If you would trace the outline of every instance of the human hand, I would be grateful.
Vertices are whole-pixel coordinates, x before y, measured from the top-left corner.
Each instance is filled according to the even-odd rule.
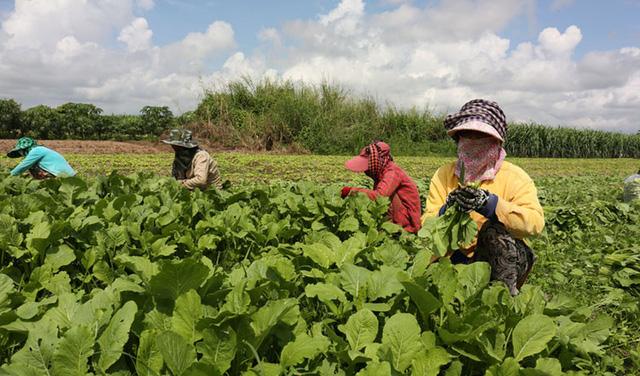
[[[443,212],[447,209],[455,204],[457,200],[456,196],[459,194],[460,188],[456,188],[447,195],[444,206]]]
[[[462,187],[453,191],[452,193],[456,192],[455,193],[452,198],[457,204],[460,210],[466,212],[475,211],[479,211],[486,206],[490,196],[490,194],[487,190],[471,187]]]

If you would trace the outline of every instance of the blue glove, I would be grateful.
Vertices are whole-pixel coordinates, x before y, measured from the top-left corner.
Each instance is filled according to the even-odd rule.
[[[487,201],[484,206],[475,211],[481,214],[486,218],[494,222],[499,222],[495,212],[497,205],[499,199],[497,195],[489,193],[489,197]]]

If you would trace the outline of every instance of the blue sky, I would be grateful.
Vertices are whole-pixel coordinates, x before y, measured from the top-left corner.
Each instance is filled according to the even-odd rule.
[[[169,0],[0,0],[0,96],[17,99],[25,108],[39,104],[54,106],[70,101],[94,103],[109,113],[135,113],[145,105],[169,105],[176,114],[194,108],[205,90],[219,90],[225,83],[244,77],[292,80],[314,85],[326,81],[343,86],[357,95],[369,95],[402,108],[417,107],[444,113],[454,110],[471,98],[482,97],[498,101],[512,120],[637,133],[640,123],[640,0],[275,0],[271,1]]]
[[[247,0],[226,1],[218,0],[157,0],[153,9],[144,14],[154,32],[154,41],[160,45],[180,40],[188,33],[195,30],[204,30],[214,20],[225,20],[233,25],[237,41],[242,50],[250,50],[256,47],[258,43],[257,34],[262,28],[277,27],[288,21],[296,19],[309,19],[328,12],[338,4],[339,0],[275,0],[269,1]],[[640,45],[640,1],[620,0],[586,0],[566,1],[554,6],[555,1],[547,0],[534,1],[535,11],[534,15],[525,14],[513,19],[502,34],[511,39],[513,44],[535,39],[540,31],[546,27],[556,27],[562,30],[571,25],[580,26],[584,38],[576,50],[576,56],[581,56],[590,51]],[[392,5],[384,1],[376,0],[367,2],[367,8],[374,12],[391,9]],[[437,1],[422,1],[412,2],[417,5],[437,5]]]
[[[289,20],[298,19],[312,18],[319,14],[324,13],[334,8],[338,1],[300,0],[249,1],[245,0],[228,1],[215,0],[158,0],[155,7],[145,15],[154,33],[154,39],[159,45],[178,41],[188,33],[195,30],[204,30],[212,22],[216,20],[224,20],[234,25],[237,43],[244,49],[251,49],[257,46],[257,35],[260,30],[267,27],[275,27]]]
[[[579,26],[583,34],[583,40],[576,49],[576,55],[581,56],[590,51],[597,50],[603,51],[623,47],[640,45],[640,1],[618,0],[578,0],[574,1],[566,1],[566,5],[554,8],[554,1],[537,1],[535,17],[530,28],[523,22],[515,22],[505,31],[505,35],[510,37],[516,43],[532,39],[536,36],[539,31],[547,27],[556,27],[562,30],[571,25]]]
[[[319,14],[327,13],[338,4],[340,0],[238,0],[234,1],[214,0],[155,0],[153,9],[139,13],[145,16],[154,32],[153,41],[160,45],[178,41],[190,32],[204,30],[213,20],[225,20],[233,25],[237,42],[242,49],[250,50],[256,47],[258,43],[257,33],[265,27],[277,27],[290,20],[314,18]],[[535,11],[534,15],[524,14],[512,20],[502,34],[509,37],[514,44],[537,38],[538,32],[546,27],[555,27],[563,29],[571,25],[577,25],[581,28],[584,38],[576,50],[576,55],[581,56],[590,51],[640,45],[640,0],[579,0],[569,1],[538,0],[533,2]],[[381,0],[367,1],[367,8],[373,11],[392,9],[392,3]],[[0,12],[5,14],[14,9],[15,4],[14,0],[0,0]],[[413,4],[424,6],[436,5],[439,1],[417,0]]]

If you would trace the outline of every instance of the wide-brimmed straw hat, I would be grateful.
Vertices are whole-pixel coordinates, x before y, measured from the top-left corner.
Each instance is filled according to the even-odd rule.
[[[188,148],[194,148],[198,146],[198,143],[192,139],[192,133],[190,130],[182,129],[172,129],[169,135],[169,139],[165,140],[162,140],[162,142],[167,144],[172,145]]]

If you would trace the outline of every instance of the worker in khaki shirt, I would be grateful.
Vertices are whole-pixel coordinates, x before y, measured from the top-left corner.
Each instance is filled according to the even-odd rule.
[[[440,167],[432,177],[423,220],[444,214],[447,209],[468,212],[480,229],[476,241],[467,249],[460,249],[448,255],[453,263],[469,263],[477,261],[487,261],[491,266],[491,279],[505,282],[512,295],[516,295],[526,280],[536,259],[533,252],[522,239],[540,234],[544,226],[543,210],[538,200],[536,186],[524,170],[504,160],[506,153],[502,146],[507,136],[507,124],[505,115],[496,102],[478,99],[465,103],[459,112],[447,116],[443,122],[448,134],[457,144],[458,161]],[[479,183],[479,189],[463,185],[471,182]],[[464,164],[464,183],[459,181]]]
[[[186,188],[190,190],[197,188],[204,190],[212,185],[219,189],[223,187],[217,164],[211,157],[209,153],[199,147],[196,141],[192,140],[192,135],[191,131],[183,129],[172,129],[168,140],[163,140],[164,143],[171,145],[175,153],[172,170],[172,175]]]

